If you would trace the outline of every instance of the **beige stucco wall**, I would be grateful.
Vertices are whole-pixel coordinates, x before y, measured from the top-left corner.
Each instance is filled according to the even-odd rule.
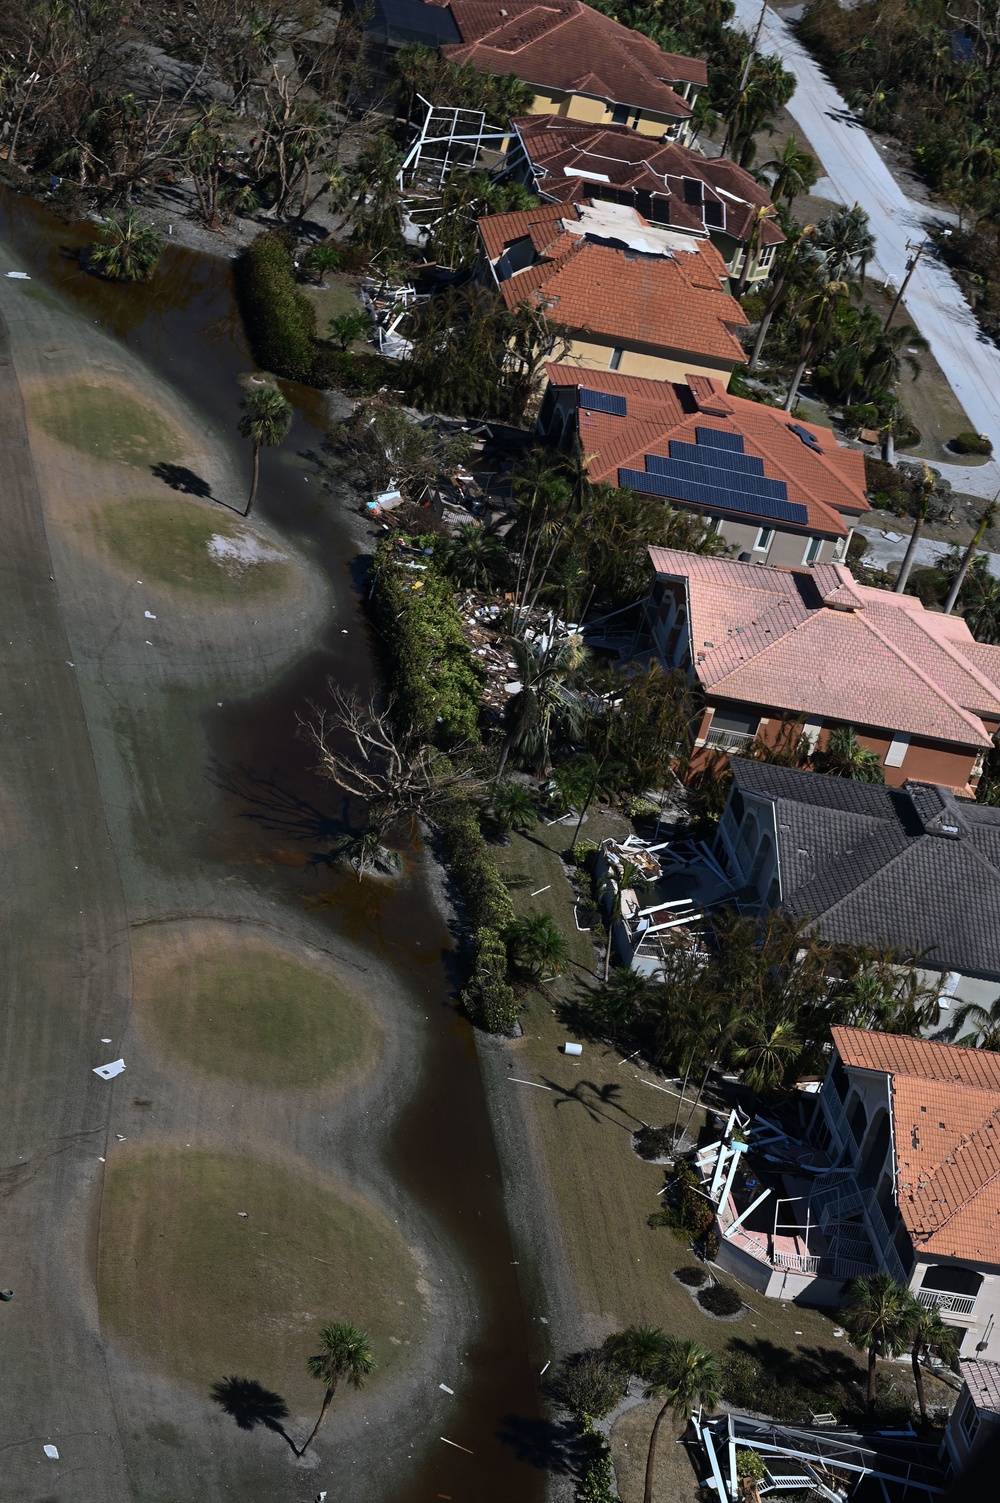
[[[613,124],[614,103],[585,94],[563,93],[531,84],[535,96],[529,114],[552,115],[599,124]],[[690,132],[689,122],[641,110],[636,121],[636,107],[631,106],[627,124],[638,132],[658,139],[680,127],[680,132],[676,139],[685,142]]]
[[[678,352],[660,353],[648,349],[644,350],[597,340],[591,334],[585,338],[574,335],[570,340],[569,351],[560,359],[562,363],[587,369],[607,370],[611,368],[611,359],[615,348],[623,349],[618,374],[646,377],[683,383],[687,373],[708,375],[723,380],[727,385],[736,361],[720,362],[705,356]]]

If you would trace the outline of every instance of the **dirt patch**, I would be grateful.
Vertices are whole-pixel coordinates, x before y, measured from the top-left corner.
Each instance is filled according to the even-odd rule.
[[[278,1088],[316,1088],[340,1076],[354,1081],[370,1072],[380,1052],[381,1031],[370,1009],[319,967],[313,968],[272,942],[225,924],[178,925],[140,934],[133,945],[136,1017],[160,1050],[207,1075]]]
[[[189,595],[234,603],[249,597],[274,596],[291,587],[293,571],[289,557],[226,515],[221,509],[166,496],[109,501],[96,510],[93,527],[103,554],[131,575],[137,572],[144,581]]]
[[[277,1391],[300,1413],[318,1405],[323,1395],[305,1370],[319,1330],[327,1321],[349,1319],[368,1333],[378,1365],[372,1384],[401,1370],[427,1319],[417,1263],[394,1226],[365,1201],[332,1184],[269,1162],[181,1147],[122,1153],[108,1166],[101,1220],[99,1295],[102,1326],[122,1343],[128,1354],[205,1393],[217,1379],[230,1375],[252,1378]]]
[[[185,456],[182,438],[176,426],[159,411],[112,383],[81,377],[46,384],[29,395],[30,415],[48,435],[94,459],[144,468],[154,463],[175,462]]]

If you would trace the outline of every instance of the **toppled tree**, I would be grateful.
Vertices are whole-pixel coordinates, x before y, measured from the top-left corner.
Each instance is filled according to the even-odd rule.
[[[399,872],[401,857],[384,844],[393,826],[429,816],[460,794],[467,798],[481,794],[483,786],[459,754],[445,755],[440,749],[399,733],[392,700],[381,708],[328,680],[331,703],[328,707],[311,704],[309,717],[299,721],[301,732],[318,753],[318,773],[365,806],[365,824],[360,834],[347,837],[331,854],[331,859],[346,855],[361,877],[369,871]]]

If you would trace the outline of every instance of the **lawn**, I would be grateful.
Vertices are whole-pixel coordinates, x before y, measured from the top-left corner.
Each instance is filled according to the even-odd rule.
[[[732,1339],[771,1343],[795,1356],[805,1372],[826,1359],[843,1361],[846,1341],[833,1337],[833,1323],[824,1314],[743,1291],[752,1308],[738,1323],[721,1322],[701,1311],[671,1272],[692,1259],[689,1246],[668,1229],[649,1229],[646,1218],[658,1207],[664,1168],[642,1161],[632,1150],[632,1133],[643,1121],[655,1126],[672,1122],[677,1102],[672,1085],[607,1046],[585,1042],[582,1058],[566,1057],[559,1048],[569,1035],[556,1013],[558,1004],[594,981],[595,956],[591,937],[577,932],[573,917],[573,896],[557,851],[568,845],[573,828],[555,824],[515,838],[498,856],[519,913],[549,912],[569,940],[571,957],[566,977],[529,996],[522,1041],[513,1046],[517,1075],[552,1088],[547,1092],[511,1083],[510,1088],[527,1091],[538,1143],[545,1160],[582,1306],[594,1330],[602,1335],[633,1322],[654,1325],[722,1351]],[[582,832],[591,841],[613,831],[593,820]]]
[[[49,436],[95,459],[144,468],[159,462],[175,462],[183,458],[183,441],[177,427],[157,409],[116,386],[77,378],[49,383],[29,397],[29,409],[32,417]]]
[[[371,1069],[380,1051],[381,1033],[371,1009],[322,970],[311,968],[272,944],[225,925],[174,925],[141,934],[133,947],[135,1002],[139,1021],[160,1051],[208,1075],[279,1088],[320,1086],[339,1077],[353,1080]]]
[[[267,544],[221,508],[170,496],[106,502],[97,512],[92,526],[103,551],[117,566],[153,585],[160,585],[188,596],[227,602],[275,595],[290,587],[293,571],[287,556]]]
[[[316,332],[319,339],[327,339],[329,335],[329,320],[344,314],[359,313],[362,309],[356,286],[349,278],[331,275],[327,280],[327,285],[323,287],[305,285],[301,289],[312,304],[316,312]],[[368,347],[361,343],[356,346],[362,349]]]
[[[317,1411],[323,1392],[306,1374],[306,1360],[316,1348],[317,1332],[330,1320],[351,1320],[368,1332],[378,1366],[372,1382],[401,1368],[410,1345],[419,1341],[426,1316],[416,1263],[396,1228],[362,1199],[274,1163],[199,1149],[121,1150],[109,1161],[101,1218],[99,1260],[100,1315],[104,1331],[119,1340],[129,1356],[207,1394],[213,1382],[230,1375],[250,1378],[281,1394],[295,1413]]]

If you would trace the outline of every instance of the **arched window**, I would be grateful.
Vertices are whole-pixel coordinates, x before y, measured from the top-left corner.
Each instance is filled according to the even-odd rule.
[[[855,1094],[846,1109],[849,1126],[856,1145],[860,1149],[863,1142],[867,1126],[867,1114],[863,1101],[859,1095]]]
[[[881,1108],[870,1126],[864,1145],[859,1173],[859,1180],[862,1186],[869,1189],[874,1188],[881,1175],[891,1141],[891,1132],[888,1113],[885,1108]]]

